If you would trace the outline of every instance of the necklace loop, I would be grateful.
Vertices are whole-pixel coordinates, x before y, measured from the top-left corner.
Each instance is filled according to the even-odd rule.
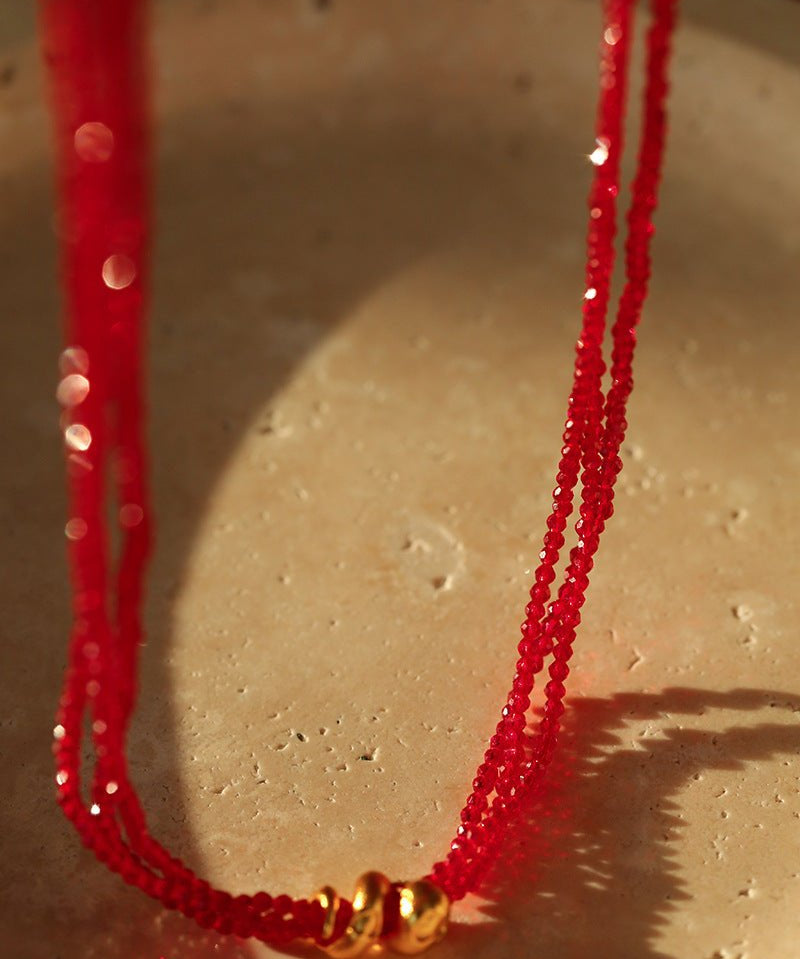
[[[358,956],[380,942],[406,956],[420,952],[442,939],[448,927],[450,904],[478,888],[502,847],[503,837],[541,781],[556,748],[573,645],[600,536],[613,510],[614,486],[620,468],[637,328],[650,276],[650,245],[664,149],[667,67],[678,0],[650,0],[654,19],[648,35],[644,119],[629,213],[625,260],[626,280],[612,332],[611,385],[604,393],[604,344],[614,262],[618,196],[634,0],[605,0],[595,148],[587,157],[593,165],[582,320],[553,501],[526,612],[514,678],[447,853],[423,880],[394,884],[378,871],[361,875],[350,903],[326,886],[310,900],[261,893],[233,897],[200,878],[151,837],[139,799],[127,775],[126,736],[137,694],[137,656],[143,643],[141,606],[152,522],[147,488],[143,354],[148,257],[150,162],[146,27],[147,0],[88,3],[84,0],[41,0],[42,46],[51,74],[58,161],[68,346],[62,355],[60,399],[70,507],[66,528],[74,594],[75,621],[54,734],[58,801],[86,844],[111,869],[155,899],[194,918],[202,926],[279,945],[298,939],[315,942],[336,959]],[[104,480],[113,458],[121,531],[118,568],[111,569]],[[88,800],[81,788],[82,738],[88,713],[96,760]],[[579,516],[563,582],[552,592],[577,489],[580,493]],[[542,715],[533,734],[529,731],[534,681],[549,658]]]

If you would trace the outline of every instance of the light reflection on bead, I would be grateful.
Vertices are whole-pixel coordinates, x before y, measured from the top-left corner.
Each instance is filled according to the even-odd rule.
[[[340,906],[340,899],[334,888],[330,886],[323,886],[316,894],[314,898],[322,906],[324,917],[321,933],[321,937],[323,941],[329,940],[335,931],[336,919]]]
[[[587,157],[594,166],[601,166],[607,161],[609,154],[609,146],[607,141],[603,139],[596,139],[596,148]]]
[[[130,503],[122,506],[119,512],[119,520],[122,527],[128,529],[134,528],[139,525],[142,521],[144,514],[142,507],[137,504]]]
[[[89,358],[87,353],[82,347],[72,346],[63,350],[59,358],[59,369],[62,376],[66,376],[73,373],[77,373],[85,376],[88,374],[89,366]]]
[[[110,256],[104,261],[102,269],[102,280],[109,289],[120,290],[130,286],[136,276],[136,268],[132,260],[123,254],[115,254]]]
[[[58,786],[62,786],[66,784],[69,778],[69,774],[67,770],[62,769],[58,771],[55,778]]]
[[[612,46],[616,45],[621,38],[622,34],[621,28],[615,24],[611,24],[604,32],[604,39],[607,45]]]
[[[407,955],[415,955],[425,951],[444,937],[448,928],[450,906],[449,899],[439,887],[425,880],[401,884],[399,890],[400,901],[399,905],[400,921],[394,937],[389,940],[390,947],[396,952]]]
[[[91,433],[87,427],[81,424],[70,424],[64,431],[65,442],[70,449],[82,452],[88,450],[92,441]]]
[[[98,719],[93,722],[92,727],[94,734],[101,735],[106,732],[107,728],[107,724],[102,720]]]
[[[106,785],[105,790],[108,795],[114,795],[118,790],[118,782],[111,780]]]
[[[73,373],[67,375],[60,381],[56,390],[56,398],[60,405],[67,408],[76,406],[83,402],[89,392],[90,386],[89,381],[84,375],[77,373]]]
[[[340,937],[324,949],[336,959],[351,959],[364,953],[379,943],[383,919],[384,901],[391,888],[389,880],[382,873],[371,871],[361,875],[357,881],[352,901],[353,912],[347,927]]]
[[[65,524],[65,534],[68,539],[72,541],[79,541],[86,535],[88,528],[86,521],[78,517],[73,517]]]
[[[584,300],[592,300],[596,298],[597,294],[597,290],[594,288],[588,288],[584,295]]]
[[[114,139],[112,131],[103,122],[91,121],[83,124],[77,129],[74,135],[74,145],[76,152],[81,159],[87,162],[105,162],[112,156],[114,145]]]
[[[91,815],[95,816],[99,815],[100,811],[100,806],[95,803],[91,805],[90,810]]]
[[[53,735],[54,739],[58,741],[62,740],[65,736],[66,732],[65,727],[61,724],[57,724],[53,730]]]

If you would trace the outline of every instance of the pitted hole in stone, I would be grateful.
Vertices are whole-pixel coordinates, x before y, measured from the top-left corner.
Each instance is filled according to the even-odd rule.
[[[432,549],[431,545],[426,541],[420,538],[408,536],[402,548],[404,551],[408,551],[416,553],[430,553]]]
[[[436,595],[454,588],[465,569],[465,548],[458,536],[446,525],[425,515],[407,514],[396,517],[394,528],[387,531],[386,550],[387,569],[393,567],[407,580],[422,597]]]

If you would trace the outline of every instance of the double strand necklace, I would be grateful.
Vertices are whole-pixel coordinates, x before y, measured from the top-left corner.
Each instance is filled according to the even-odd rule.
[[[40,0],[41,40],[50,71],[56,140],[66,346],[60,358],[59,398],[68,477],[69,517],[66,527],[73,594],[73,620],[66,673],[53,734],[58,802],[88,848],[128,883],[208,928],[281,946],[298,939],[314,942],[336,957],[355,957],[379,942],[404,955],[420,952],[446,934],[450,905],[476,889],[502,851],[504,837],[538,793],[557,744],[573,644],[600,536],[612,512],[614,482],[620,470],[637,328],[650,277],[650,246],[665,136],[666,71],[678,0],[651,0],[653,18],[647,37],[642,130],[625,239],[625,281],[611,335],[613,343],[607,389],[603,347],[609,305],[634,0],[605,0],[596,127],[582,320],[552,505],[521,631],[514,679],[461,813],[457,832],[444,857],[418,882],[394,882],[375,870],[361,875],[349,900],[327,886],[306,900],[266,893],[233,896],[202,879],[152,837],[128,769],[125,741],[137,695],[137,659],[142,637],[141,604],[152,530],[144,433],[143,362],[150,223],[150,122],[146,64],[147,0]],[[106,473],[113,477],[121,541],[112,558],[106,521]],[[581,492],[574,537],[559,589],[552,589],[577,488]],[[81,740],[85,720],[90,727],[94,765],[85,789],[81,785]],[[542,708],[530,719],[534,678],[548,665]]]

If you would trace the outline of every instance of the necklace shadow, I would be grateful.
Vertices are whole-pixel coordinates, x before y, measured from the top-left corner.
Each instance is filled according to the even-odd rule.
[[[468,921],[454,922],[435,954],[442,959],[581,959],[593,955],[608,955],[610,946],[616,959],[679,959],[658,948],[659,932],[682,902],[692,898],[692,887],[681,875],[678,853],[693,822],[682,813],[681,794],[713,770],[744,771],[760,762],[796,755],[800,747],[800,725],[794,720],[720,726],[717,719],[750,712],[800,713],[800,695],[773,690],[744,688],[723,692],[674,686],[657,693],[622,693],[607,698],[587,697],[570,702],[559,751],[542,790],[508,838],[505,850],[475,898],[458,905],[469,914]],[[177,955],[241,957],[247,944],[186,930],[184,921],[174,921],[161,940],[162,948],[180,947]],[[282,949],[280,953],[300,959],[320,955],[316,949],[302,947]],[[711,854],[717,863],[724,858],[724,825]],[[630,735],[632,727],[657,723],[655,736],[650,726],[645,736]],[[751,894],[743,879],[738,896]]]
[[[693,899],[693,887],[681,875],[680,852],[686,850],[685,832],[695,825],[681,798],[710,772],[756,770],[760,762],[794,756],[800,748],[799,695],[779,691],[742,688],[727,692],[675,687],[656,693],[623,693],[607,698],[588,697],[572,701],[560,749],[539,798],[530,806],[525,821],[509,839],[509,847],[479,894],[484,900],[475,912],[498,923],[457,929],[450,950],[443,948],[442,956],[497,956],[570,959],[612,953],[618,959],[678,959],[658,948],[659,932],[682,902]],[[724,869],[727,812],[721,802],[719,830],[704,858],[706,874]],[[718,716],[735,723],[740,712],[782,713],[783,721],[719,726]],[[749,888],[737,888],[734,895],[750,896]]]

